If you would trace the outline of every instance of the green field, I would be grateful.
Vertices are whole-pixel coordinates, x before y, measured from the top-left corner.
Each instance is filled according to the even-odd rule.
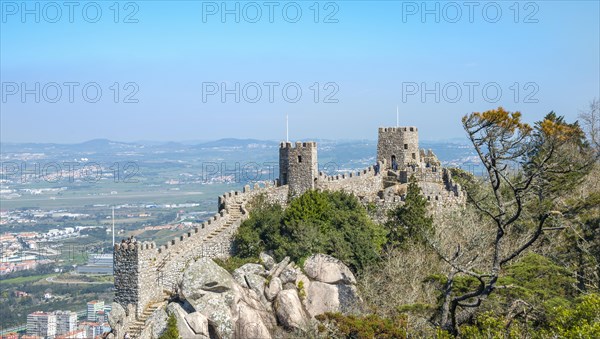
[[[155,204],[174,203],[200,203],[208,199],[212,199],[216,207],[217,196],[229,190],[228,187],[211,187],[207,185],[202,187],[203,191],[187,188],[176,191],[154,190],[137,190],[117,191],[117,194],[104,193],[85,191],[75,191],[71,192],[67,191],[60,195],[23,196],[18,198],[10,199],[2,199],[2,209],[35,208],[47,209],[68,208],[70,209],[101,204],[110,205],[115,205],[129,203],[151,203]]]
[[[43,275],[39,275],[23,277],[12,278],[8,279],[4,279],[0,280],[2,284],[2,285],[15,284],[20,284],[32,282],[36,282],[49,277],[56,275],[57,274],[47,274]]]

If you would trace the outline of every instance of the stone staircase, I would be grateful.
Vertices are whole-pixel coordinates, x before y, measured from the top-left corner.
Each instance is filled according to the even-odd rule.
[[[383,176],[383,185],[384,189],[389,187],[394,186],[400,183],[400,173],[397,171],[388,170],[387,173],[382,174]]]
[[[233,203],[228,210],[229,214],[227,221],[222,226],[208,234],[206,238],[211,239],[220,233],[228,229],[232,225],[236,222],[240,220],[242,217],[241,203]]]
[[[156,310],[162,307],[166,304],[165,300],[151,304],[147,307],[139,318],[129,325],[127,332],[131,339],[139,338],[147,320]],[[239,221],[243,217],[242,208],[242,203],[234,203],[229,207],[228,212],[229,216],[224,224],[207,235],[206,239],[210,239],[225,231],[235,223]]]
[[[141,338],[140,336],[143,329],[148,318],[158,309],[164,306],[166,303],[165,301],[161,301],[150,305],[146,308],[142,314],[139,319],[130,324],[126,332],[128,333],[131,339],[137,338]]]

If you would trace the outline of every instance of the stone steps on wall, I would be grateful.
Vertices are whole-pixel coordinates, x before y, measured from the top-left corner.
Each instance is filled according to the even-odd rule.
[[[162,307],[166,304],[165,301],[155,303],[148,306],[141,315],[139,319],[130,324],[127,332],[132,339],[136,338],[140,338],[141,331],[143,330],[146,322],[149,317],[158,309]]]
[[[213,238],[230,227],[242,218],[241,205],[240,203],[231,205],[228,211],[229,217],[227,221],[220,227],[210,232],[206,237],[208,240]]]
[[[141,333],[145,326],[147,319],[160,307],[164,306],[165,302],[161,302],[149,305],[140,316],[140,317],[129,325],[127,332],[132,339],[136,338],[140,338]],[[206,237],[206,239],[211,239],[217,236],[242,219],[243,215],[241,208],[241,204],[232,204],[229,209],[227,220],[218,228],[210,232]],[[180,254],[181,249],[179,249],[176,255]]]

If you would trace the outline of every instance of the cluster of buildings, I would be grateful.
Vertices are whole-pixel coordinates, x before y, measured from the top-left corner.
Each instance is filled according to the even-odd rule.
[[[51,210],[31,209],[21,210],[15,209],[17,210],[10,210],[0,211],[0,225],[21,224],[33,224],[37,223],[41,220],[48,219],[67,219],[72,220],[87,219],[93,216],[83,213],[74,213],[63,210]],[[6,193],[6,190],[0,190],[0,192]],[[1,194],[0,197],[4,197]]]
[[[53,241],[57,241],[66,239],[71,238],[75,238],[80,236],[80,227],[72,228],[74,227],[67,227],[63,229],[51,229],[45,233],[40,233],[39,236],[38,241],[42,242]]]
[[[40,243],[63,240],[80,236],[80,227],[67,227],[62,229],[52,229],[45,233],[37,232],[31,232],[9,233],[0,234],[0,276],[11,273],[21,271],[34,269],[39,265],[53,262],[47,258],[57,255],[58,251],[48,247],[40,247]]]
[[[25,259],[18,262],[0,262],[0,276],[14,272],[16,272],[35,269],[38,265],[42,265],[47,264],[53,262],[50,260],[39,260],[35,259],[35,256],[27,256]]]
[[[108,322],[108,315],[110,312],[110,306],[105,305],[103,301],[95,300],[87,303],[87,311],[79,313],[68,311],[36,312],[29,314],[27,318],[27,335],[22,335],[12,333],[2,336],[2,339],[81,339],[99,338],[103,333],[111,331]],[[85,317],[84,320],[78,321],[78,316]]]
[[[0,235],[0,276],[14,272],[35,269],[37,265],[46,263],[48,262],[41,262],[34,252],[37,251],[37,245],[38,233],[34,232],[23,232],[21,233],[6,233]]]
[[[4,250],[14,251],[18,251],[22,249],[35,249],[37,246],[36,240],[39,236],[39,233],[35,232],[23,232],[19,233],[5,233],[0,235],[0,247]]]
[[[0,234],[0,248],[2,252],[5,258],[9,252],[17,252],[23,250],[37,250],[39,242],[58,241],[73,238],[80,237],[80,231],[84,227],[66,227],[62,229],[51,229],[44,233],[40,232],[30,232],[8,233]]]
[[[35,312],[28,315],[27,320],[27,334],[31,337],[54,337],[72,333],[77,330],[77,313],[70,311],[56,311],[54,312]]]

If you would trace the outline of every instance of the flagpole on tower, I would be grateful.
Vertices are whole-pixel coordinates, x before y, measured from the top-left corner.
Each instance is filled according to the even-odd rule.
[[[399,109],[397,105],[397,113],[396,111],[397,115],[396,113],[397,117],[396,122],[396,127],[399,127]]]
[[[289,142],[289,121],[287,113],[286,116],[286,142]]]
[[[114,206],[112,206],[112,243],[114,249],[115,241],[115,215]]]

